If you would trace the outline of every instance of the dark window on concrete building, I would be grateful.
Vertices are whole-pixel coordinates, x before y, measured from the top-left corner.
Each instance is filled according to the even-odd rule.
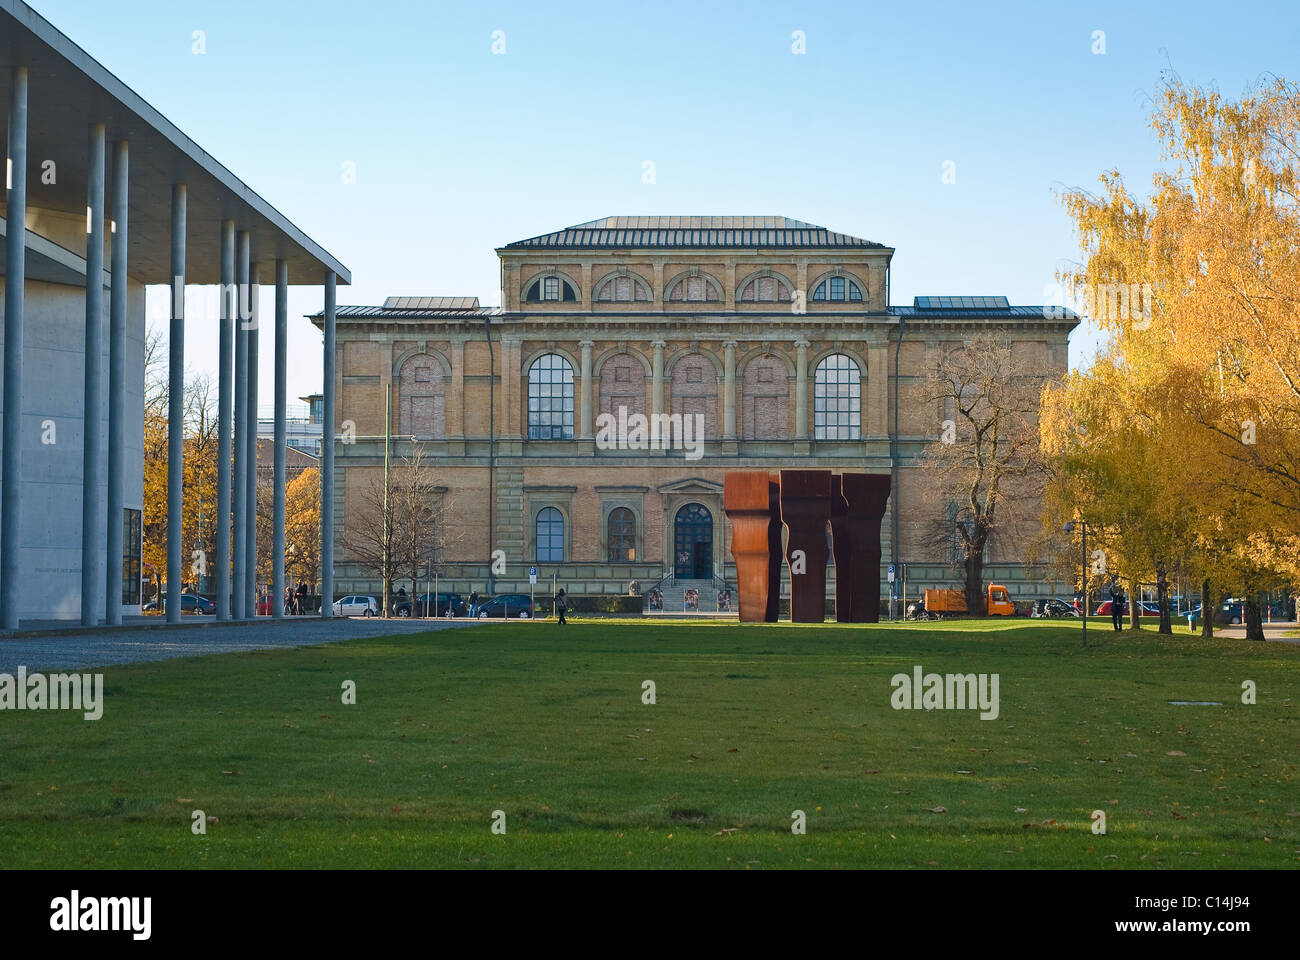
[[[814,411],[814,438],[820,440],[860,440],[861,404],[861,378],[859,366],[852,358],[841,354],[833,354],[824,358],[818,365],[815,372]]]
[[[546,507],[538,513],[535,527],[536,561],[558,563],[563,561],[564,529],[564,517],[556,507]]]
[[[535,360],[528,372],[528,436],[529,440],[548,439],[572,439],[574,434],[574,376],[572,367],[566,359],[556,354],[545,354]]]
[[[610,511],[607,522],[608,558],[610,562],[635,562],[636,519],[631,509],[620,507]]]
[[[123,568],[122,601],[123,605],[136,605],[141,603],[142,582],[142,510],[128,508],[123,511],[123,553],[122,562]]]

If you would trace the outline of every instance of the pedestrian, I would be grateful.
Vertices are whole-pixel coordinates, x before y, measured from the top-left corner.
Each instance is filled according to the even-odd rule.
[[[559,626],[567,623],[565,615],[567,608],[567,599],[565,590],[562,587],[554,597],[555,610],[557,614]]]
[[[1118,581],[1112,580],[1110,586],[1109,591],[1113,629],[1118,632],[1122,629],[1121,623],[1122,623],[1124,595]]]
[[[293,595],[291,587],[286,586],[283,599],[283,607],[285,614],[293,615]]]
[[[308,590],[305,582],[300,580],[296,594],[297,600],[295,613],[303,615],[306,611],[306,601]]]
[[[471,592],[469,599],[469,605],[468,616],[471,618],[477,618],[479,601],[479,596],[476,590]]]

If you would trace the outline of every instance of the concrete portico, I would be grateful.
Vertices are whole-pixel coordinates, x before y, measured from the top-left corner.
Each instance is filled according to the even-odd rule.
[[[145,286],[165,285],[170,289],[168,461],[179,465],[183,451],[183,376],[187,346],[219,356],[217,556],[192,558],[193,545],[183,542],[181,519],[185,496],[180,469],[169,472],[167,494],[167,620],[180,620],[180,588],[196,561],[216,568],[217,619],[248,618],[257,613],[255,503],[257,334],[256,285],[263,274],[276,278],[275,356],[277,500],[274,540],[283,552],[283,487],[287,297],[289,282],[326,287],[327,342],[332,341],[334,285],[351,281],[346,268],[140,97],[20,0],[0,0],[0,108],[5,109],[6,157],[12,166],[0,227],[4,240],[3,426],[0,483],[0,628],[14,630],[22,619],[80,619],[84,625],[115,624],[140,609]],[[184,291],[190,284],[222,284],[221,315],[209,342],[185,343]],[[330,374],[324,384],[326,411],[332,411],[334,384]],[[283,588],[283,556],[274,559],[277,591]],[[334,484],[332,472],[322,471],[323,494]]]

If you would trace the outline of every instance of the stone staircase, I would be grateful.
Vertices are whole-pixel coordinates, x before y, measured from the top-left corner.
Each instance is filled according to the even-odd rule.
[[[685,611],[685,595],[687,590],[696,589],[699,593],[699,615],[717,616],[717,597],[718,587],[713,580],[698,580],[676,579],[667,581],[660,587],[663,597],[663,611],[645,611],[651,615],[696,614],[695,610]],[[722,612],[721,616],[736,616],[736,589],[732,586],[731,613]]]

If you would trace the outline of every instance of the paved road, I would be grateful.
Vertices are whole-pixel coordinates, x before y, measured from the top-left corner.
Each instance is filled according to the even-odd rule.
[[[217,624],[211,621],[190,622],[164,629],[124,628],[0,639],[0,672],[13,673],[20,664],[30,671],[66,670],[221,653],[315,645],[394,633],[412,633],[472,626],[471,620],[392,620],[343,618],[327,621],[315,618],[296,620],[263,620],[251,623]]]

